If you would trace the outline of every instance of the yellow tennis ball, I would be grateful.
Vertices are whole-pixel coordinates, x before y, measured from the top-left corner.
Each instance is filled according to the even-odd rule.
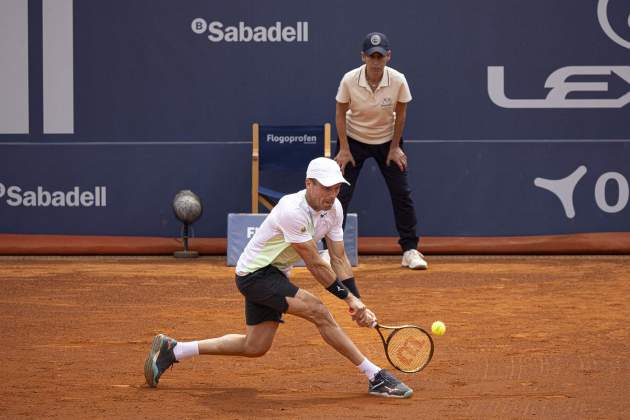
[[[444,335],[446,331],[446,325],[441,321],[434,321],[432,325],[431,329],[434,334],[440,336]]]

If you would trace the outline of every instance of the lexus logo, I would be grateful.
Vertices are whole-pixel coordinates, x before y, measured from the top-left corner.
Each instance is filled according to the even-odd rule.
[[[599,66],[564,66],[553,71],[546,79],[544,87],[550,90],[545,98],[527,99],[521,99],[509,98],[505,91],[505,70],[503,66],[487,66],[487,93],[493,103],[502,108],[553,108],[557,109],[582,108],[621,108],[630,103],[630,66],[608,65]],[[609,19],[609,0],[599,0],[597,7],[597,16],[602,29],[611,40],[623,47],[630,49],[630,41],[621,37],[613,28]],[[573,93],[585,93],[599,92],[601,96],[597,97],[581,98],[568,97]],[[624,89],[618,96],[611,98],[609,84],[620,86]],[[576,81],[574,76],[593,76],[587,81]],[[627,23],[630,27],[630,15]],[[613,7],[615,13],[620,13]]]

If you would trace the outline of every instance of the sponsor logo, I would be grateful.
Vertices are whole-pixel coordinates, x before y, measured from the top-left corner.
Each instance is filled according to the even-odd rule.
[[[601,211],[608,213],[618,213],[625,209],[629,201],[630,191],[627,179],[621,173],[614,171],[610,171],[602,174],[598,177],[594,187],[594,196],[596,204]],[[534,179],[534,185],[542,189],[547,190],[553,194],[559,199],[567,218],[572,219],[576,216],[573,197],[575,189],[578,183],[584,176],[588,170],[585,165],[581,165],[567,176],[561,179],[549,179],[538,177]],[[607,201],[606,194],[606,186],[610,182],[611,186],[616,183],[617,189],[617,197],[616,202],[611,203]]]
[[[497,105],[504,108],[620,108],[630,103],[630,66],[568,66],[555,70],[547,79],[544,86],[550,90],[545,99],[511,99],[506,96],[504,88],[504,66],[488,66],[488,94],[492,101]],[[567,95],[578,92],[608,92],[609,81],[613,81],[614,78],[622,79],[627,90],[626,93],[617,98],[609,99],[569,99]],[[607,81],[590,82],[566,81],[573,76],[602,76],[607,77]]]
[[[544,85],[549,91],[545,99],[509,99],[505,92],[505,71],[503,66],[487,66],[487,88],[490,99],[498,106],[504,108],[621,108],[630,103],[630,66],[566,66],[553,71],[548,77]],[[603,30],[610,39],[622,46],[630,49],[630,41],[623,38],[613,29],[608,18],[609,14],[608,0],[599,0],[597,11],[599,22]],[[609,84],[622,85],[624,90],[617,98],[610,98]],[[574,94],[569,98],[570,94],[589,92],[589,98],[576,98]],[[589,77],[589,81],[575,81],[576,77]],[[593,98],[592,92],[600,93],[600,97]],[[630,16],[627,24],[630,26]],[[607,91],[608,95],[604,96]]]
[[[23,190],[20,186],[14,185],[6,187],[0,182],[0,199],[4,199],[7,205],[14,207],[106,207],[107,203],[107,188],[104,186],[96,186],[91,190],[82,190],[79,186],[75,186],[71,189],[67,191],[52,191],[46,190],[42,185],[33,190]]]
[[[200,35],[208,33],[207,37],[209,41],[216,43],[223,42],[236,42],[240,43],[257,42],[308,42],[309,38],[309,29],[307,21],[299,21],[293,25],[287,25],[279,21],[269,26],[255,26],[253,27],[242,21],[234,25],[227,25],[220,21],[212,21],[208,23],[205,19],[199,17],[192,20],[191,27],[193,33]]]
[[[494,103],[503,108],[621,108],[630,103],[630,66],[576,66],[562,67],[550,74],[545,83],[546,88],[551,89],[545,99],[510,99],[505,95],[504,78],[504,69],[500,66],[489,66],[488,71],[488,94]],[[568,82],[567,79],[575,76],[606,76],[610,82],[615,76],[624,81],[628,91],[619,97],[611,99],[568,99],[568,95],[577,92],[608,92],[608,81],[588,82]]]
[[[620,36],[618,32],[613,29],[609,19],[609,0],[599,0],[597,10],[597,14],[600,25],[607,36],[616,43],[623,47],[630,49],[630,41]],[[628,26],[630,27],[630,13],[627,19]]]
[[[376,34],[372,36],[370,40],[371,44],[375,46],[379,45],[381,43],[381,39],[380,35]]]
[[[258,227],[254,226],[248,226],[247,229],[247,239],[251,239],[254,235],[258,229]]]
[[[305,134],[303,135],[299,135],[281,136],[273,134],[267,134],[266,138],[266,142],[271,143],[278,143],[282,144],[286,143],[293,144],[291,143],[317,144],[317,137],[315,136]]]

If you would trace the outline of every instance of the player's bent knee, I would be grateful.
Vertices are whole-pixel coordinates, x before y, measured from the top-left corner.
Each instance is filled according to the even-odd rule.
[[[306,319],[311,322],[319,326],[328,324],[329,325],[335,325],[334,319],[328,309],[320,299],[320,298],[303,289],[300,289],[294,299],[293,307],[290,302],[291,313],[292,313]]]
[[[309,298],[308,302],[309,306],[309,317],[312,322],[319,326],[326,325],[334,325],[335,323],[334,319],[328,308],[325,305],[320,299],[319,297],[309,294]]]
[[[246,350],[244,354],[245,357],[254,358],[262,357],[263,356],[267,353],[268,349],[246,349]]]
[[[301,289],[300,290],[296,296],[297,297],[307,305],[310,306],[319,304],[323,304],[320,298],[305,290]]]
[[[273,334],[257,334],[254,330],[248,334],[245,340],[243,348],[243,355],[250,358],[260,357],[266,354],[271,347],[273,342]]]
[[[258,345],[246,344],[244,354],[244,356],[252,358],[262,357],[263,356],[267,353],[271,346],[269,345]]]
[[[323,303],[318,297],[308,293],[301,297],[303,301],[306,305],[306,312],[307,318],[313,322],[317,323],[322,321],[326,318],[329,311]]]
[[[332,315],[327,307],[321,302],[317,304],[313,305],[312,312],[312,319],[315,324],[319,326],[324,325],[334,325],[336,324]]]

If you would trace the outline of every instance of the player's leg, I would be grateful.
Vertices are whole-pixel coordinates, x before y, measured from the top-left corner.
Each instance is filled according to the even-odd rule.
[[[151,349],[145,361],[145,378],[149,386],[155,387],[166,370],[174,364],[191,357],[201,355],[220,355],[254,357],[259,357],[265,354],[271,346],[278,326],[278,322],[272,321],[266,321],[256,325],[247,325],[247,335],[237,334],[228,334],[220,337],[207,339],[198,341],[180,342],[163,334],[159,334],[154,337]]]
[[[300,289],[294,297],[287,297],[289,307],[287,312],[305,319],[315,324],[324,340],[332,347],[349,360],[368,377],[368,392],[373,395],[400,398],[409,398],[414,391],[386,370],[375,365],[365,357],[353,342],[336,322],[330,312],[318,297],[303,289]]]
[[[198,354],[211,355],[227,355],[251,357],[259,357],[265,354],[271,346],[279,324],[282,320],[282,314],[287,311],[288,307],[286,296],[294,296],[298,290],[281,271],[271,265],[244,276],[237,276],[236,280],[237,286],[245,298],[245,312],[247,328],[247,334],[229,334],[196,342],[198,347]],[[176,357],[180,356],[176,347],[175,351]],[[179,343],[185,345],[188,343]]]
[[[247,334],[229,334],[219,337],[196,341],[178,342],[174,339],[163,334],[155,336],[148,356],[145,362],[145,378],[149,386],[156,387],[160,378],[166,370],[174,364],[191,357],[202,355],[219,355],[253,357],[263,356],[271,347],[278,325],[278,321],[264,321],[254,325],[247,325]]]
[[[245,298],[245,310],[247,329],[247,334],[229,334],[221,337],[203,340],[198,342],[199,354],[214,355],[227,355],[251,357],[261,357],[270,349],[279,324],[283,322],[282,314],[288,310],[287,296],[293,296],[298,292],[298,287],[292,284],[283,272],[272,266],[267,266],[245,276],[237,276],[236,280],[237,286]]]
[[[291,298],[287,298],[288,306],[288,313],[305,319],[313,323],[318,329],[323,339],[336,350],[357,366],[365,359],[365,357],[337,323],[328,309],[318,297],[303,289],[299,289],[296,295]]]
[[[279,324],[275,321],[266,321],[259,324],[247,326],[247,334],[228,334],[221,337],[207,339],[198,341],[198,353],[202,355],[223,355],[232,356],[261,357],[270,349]]]
[[[231,334],[199,341],[179,342],[168,336],[160,334],[154,338],[151,349],[145,363],[145,377],[148,384],[153,387],[157,385],[162,374],[171,366],[181,360],[201,354],[214,355],[229,355],[251,357],[258,357],[264,355],[271,346],[278,325],[281,321],[282,315],[289,308],[284,296],[294,296],[298,290],[297,286],[290,283],[284,274],[274,267],[268,266],[244,276],[237,276],[236,280],[237,286],[245,298],[245,307],[247,327],[247,334]]]

